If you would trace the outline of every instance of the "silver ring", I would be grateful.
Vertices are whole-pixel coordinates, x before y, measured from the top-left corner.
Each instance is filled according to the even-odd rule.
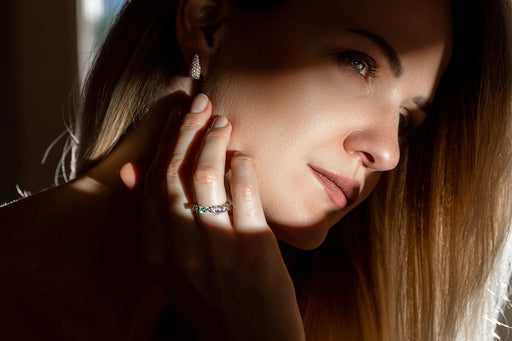
[[[199,214],[212,213],[216,214],[224,212],[226,212],[232,209],[232,203],[228,201],[227,200],[224,204],[216,206],[203,206],[196,204],[191,204],[191,209],[195,212]]]

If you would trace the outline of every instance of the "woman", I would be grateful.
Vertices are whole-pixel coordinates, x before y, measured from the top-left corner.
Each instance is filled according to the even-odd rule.
[[[491,340],[510,272],[510,182],[511,156],[510,109],[511,79],[509,1],[407,1],[403,0],[321,1],[133,0],[124,7],[91,72],[74,138],[80,141],[71,160],[74,181],[0,209],[2,227],[2,329],[5,336],[26,339],[51,338],[95,339],[188,339],[257,340]]]

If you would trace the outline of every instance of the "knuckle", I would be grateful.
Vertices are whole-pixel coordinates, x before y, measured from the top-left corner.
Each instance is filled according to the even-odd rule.
[[[221,176],[220,173],[213,165],[206,164],[204,165],[198,165],[195,171],[193,176],[193,180],[196,184],[203,185],[210,185],[214,184],[218,181]]]
[[[259,217],[259,210],[255,200],[250,200],[245,202],[244,203],[244,214],[246,217],[247,218],[254,218]]]
[[[174,179],[179,177],[179,171],[183,161],[181,157],[180,156],[176,156],[171,159],[171,160],[168,165],[166,172],[167,179]]]
[[[207,143],[217,143],[221,142],[225,140],[227,135],[225,129],[213,129],[207,134],[206,139]]]
[[[236,192],[235,194],[238,200],[237,207],[242,208],[246,217],[255,217],[259,216],[260,212],[260,206],[258,196],[258,190],[256,185],[249,183],[239,184],[235,190]]]
[[[204,119],[202,119],[201,115],[195,114],[186,114],[184,118],[180,128],[180,132],[183,132],[196,131],[202,128],[205,124]]]
[[[241,183],[238,189],[238,193],[241,199],[245,201],[254,201],[254,199],[257,194],[257,189],[255,185],[250,183]]]
[[[181,180],[179,173],[167,173],[166,181],[168,186],[174,186],[178,184],[180,184]],[[173,187],[171,188],[176,188],[174,187]]]

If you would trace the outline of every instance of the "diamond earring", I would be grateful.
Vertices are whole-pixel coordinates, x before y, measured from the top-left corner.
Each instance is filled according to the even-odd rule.
[[[201,75],[201,67],[200,63],[199,56],[198,54],[194,54],[192,58],[192,61],[190,67],[190,71],[189,75],[194,79],[199,79]]]

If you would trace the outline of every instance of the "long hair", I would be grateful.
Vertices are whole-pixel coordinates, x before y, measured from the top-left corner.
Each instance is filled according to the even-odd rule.
[[[173,75],[182,71],[177,69],[183,60],[175,34],[175,1],[130,1],[125,4],[106,38],[85,84],[76,124],[78,130],[75,134],[79,142],[75,147],[76,161],[75,172],[78,177],[92,167],[109,153],[134,122],[142,118],[149,110]]]
[[[512,74],[510,18],[510,0],[463,1],[453,0],[452,5],[454,36],[453,56],[439,86],[431,113],[423,125],[401,145],[401,162],[396,169],[384,175],[374,192],[365,203],[331,231],[324,245],[313,251],[300,251],[283,245],[283,252],[296,286],[307,335],[311,340],[338,340],[342,334],[349,339],[369,340],[491,340],[500,310],[506,298],[512,251],[510,233],[512,218],[511,184],[512,157],[511,118]],[[173,75],[185,72],[177,67],[185,63],[175,36],[175,2],[161,0],[132,0],[125,5],[107,38],[88,79],[79,116],[76,175],[80,176],[109,153],[134,122],[143,117]],[[247,10],[255,10],[258,4],[268,4],[276,1],[237,1]]]
[[[492,336],[497,316],[496,306],[503,297],[493,295],[504,294],[503,288],[497,287],[497,277],[502,276],[501,283],[508,283],[512,255],[508,241],[512,220],[512,176],[512,119],[511,115],[512,73],[510,1],[454,1],[452,5],[454,33],[454,53],[438,91],[433,114],[419,132],[404,147],[404,157],[400,166],[384,178],[371,203],[373,258],[379,265],[379,289],[394,293],[381,308],[387,317],[386,326],[395,326],[397,340],[486,340]],[[422,328],[408,329],[413,321]],[[501,270],[502,261],[509,263]]]
[[[332,319],[340,309],[335,306],[341,303],[349,305],[350,311],[344,310],[345,324],[360,329],[349,336],[354,339],[373,340],[492,340],[499,315],[508,295],[508,283],[512,269],[512,239],[510,234],[512,225],[512,119],[511,115],[512,73],[510,0],[481,2],[469,1],[453,1],[454,53],[440,84],[432,112],[423,125],[401,145],[402,156],[399,166],[391,172],[385,174],[365,205],[352,215],[351,222],[339,224],[341,239],[331,243],[343,251],[335,252],[332,246],[318,252],[315,265],[310,267],[307,287],[311,291],[300,298],[308,308],[303,317],[312,339],[336,339],[320,325],[337,325]],[[348,287],[350,294],[355,296],[335,299],[337,292],[333,285],[324,283],[337,278],[341,289]],[[336,273],[324,263],[333,263],[332,259],[338,259],[338,268],[344,266],[345,271]],[[322,309],[319,305],[327,305],[330,309]],[[320,316],[319,311],[329,312]]]

